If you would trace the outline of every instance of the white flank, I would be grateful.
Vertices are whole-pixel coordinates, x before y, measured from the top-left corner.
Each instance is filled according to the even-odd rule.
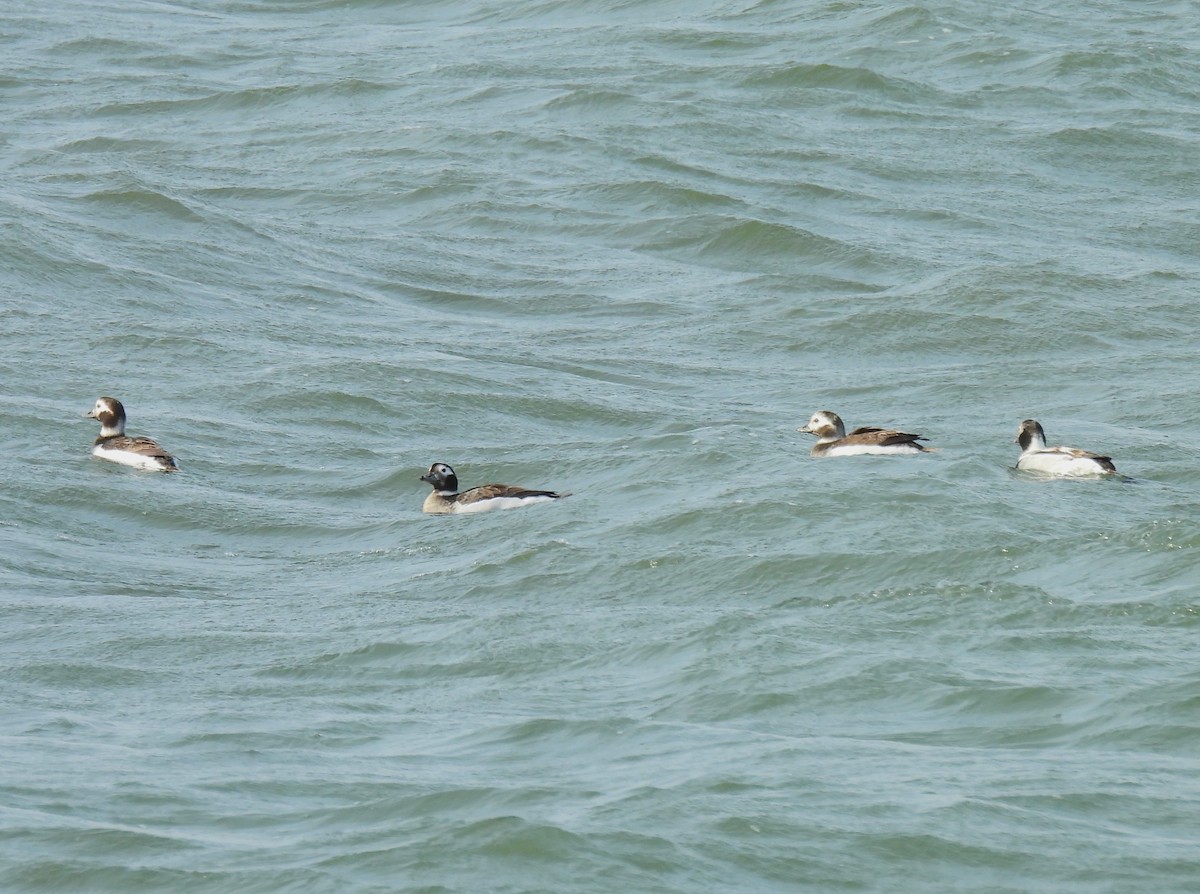
[[[1018,470],[1069,477],[1098,476],[1112,474],[1093,458],[1073,455],[1070,451],[1052,449],[1022,454],[1017,463]]]
[[[533,496],[529,497],[497,497],[464,504],[455,504],[454,512],[458,514],[475,513],[500,509],[507,509],[516,508],[542,502],[549,502],[555,498],[545,496]]]
[[[909,444],[899,444],[897,445],[846,445],[833,447],[828,450],[815,454],[819,457],[867,455],[906,455],[924,452],[916,446]]]
[[[103,445],[96,445],[92,451],[94,456],[117,463],[145,470],[156,471],[164,471],[177,468],[178,467],[155,458],[129,451],[105,449]]]

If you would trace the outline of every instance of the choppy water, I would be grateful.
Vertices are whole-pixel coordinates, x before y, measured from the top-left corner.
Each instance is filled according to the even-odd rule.
[[[1200,877],[1199,373],[1196,369],[1200,30],[1192,3],[876,5],[850,2],[190,2],[8,3],[0,17],[0,369],[6,436],[1,460],[0,890],[202,892],[1195,891]],[[814,461],[796,428],[817,408],[922,432],[943,452],[913,459]],[[465,485],[501,480],[574,492],[562,504],[467,518],[424,517],[420,475],[434,459],[453,463]],[[1127,481],[1055,482],[1014,473],[1016,423],[1039,417],[1051,438],[1112,454]],[[79,417],[101,393],[125,400],[132,432],[156,435],[184,464],[179,476],[139,473],[88,456],[96,425]]]

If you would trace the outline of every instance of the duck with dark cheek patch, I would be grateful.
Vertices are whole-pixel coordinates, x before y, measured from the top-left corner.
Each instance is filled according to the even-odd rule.
[[[873,427],[860,427],[846,435],[844,423],[838,414],[827,410],[816,411],[805,426],[797,430],[803,433],[816,435],[818,441],[810,450],[813,457],[824,457],[866,455],[910,455],[935,452],[939,449],[925,446],[917,442],[925,440],[921,435],[896,430]]]
[[[178,462],[155,441],[146,437],[133,437],[125,435],[126,413],[121,401],[111,397],[99,397],[92,409],[83,416],[96,419],[101,423],[101,431],[94,443],[92,454],[97,457],[144,470],[169,472],[179,470]]]
[[[560,499],[570,495],[546,490],[536,490],[523,487],[501,484],[489,484],[475,487],[458,493],[458,479],[453,469],[445,463],[437,462],[420,478],[432,486],[433,492],[424,500],[423,511],[431,514],[471,513],[520,507]]]
[[[1022,451],[1017,463],[1017,469],[1062,477],[1084,477],[1116,474],[1117,470],[1110,457],[1075,448],[1062,446],[1047,447],[1044,430],[1037,420],[1027,419],[1020,424],[1016,440]]]

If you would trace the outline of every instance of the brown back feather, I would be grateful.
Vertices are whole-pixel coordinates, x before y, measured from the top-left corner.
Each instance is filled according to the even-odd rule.
[[[892,430],[883,429],[876,427],[862,427],[856,429],[846,436],[845,441],[857,438],[860,443],[869,443],[887,446],[910,443],[925,439],[921,435]]]
[[[559,494],[552,491],[526,489],[522,487],[499,484],[489,484],[472,488],[457,495],[454,499],[460,503],[471,503],[483,500],[502,497],[515,498],[528,498],[542,496],[553,498],[559,498]]]
[[[96,439],[96,445],[103,444],[111,449],[128,451],[149,457],[169,460],[174,458],[156,442],[149,438],[142,436],[134,437],[118,435],[112,437]]]

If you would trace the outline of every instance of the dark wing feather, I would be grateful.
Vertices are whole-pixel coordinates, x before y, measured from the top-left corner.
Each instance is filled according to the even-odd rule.
[[[1075,448],[1066,448],[1071,455],[1078,457],[1091,459],[1097,462],[1101,467],[1110,472],[1116,472],[1115,465],[1110,457]]]
[[[865,444],[874,444],[882,446],[889,446],[910,443],[926,439],[919,435],[895,430],[882,429],[877,427],[862,427],[854,430],[845,438],[846,442],[853,440]]]
[[[494,498],[526,498],[539,497],[560,498],[559,494],[552,491],[526,489],[521,487],[502,484],[490,484],[472,488],[457,495],[456,501],[460,503],[471,503]]]
[[[110,449],[127,451],[151,458],[174,462],[174,458],[155,441],[147,437],[116,436],[111,438],[97,439],[97,444],[103,444]]]

